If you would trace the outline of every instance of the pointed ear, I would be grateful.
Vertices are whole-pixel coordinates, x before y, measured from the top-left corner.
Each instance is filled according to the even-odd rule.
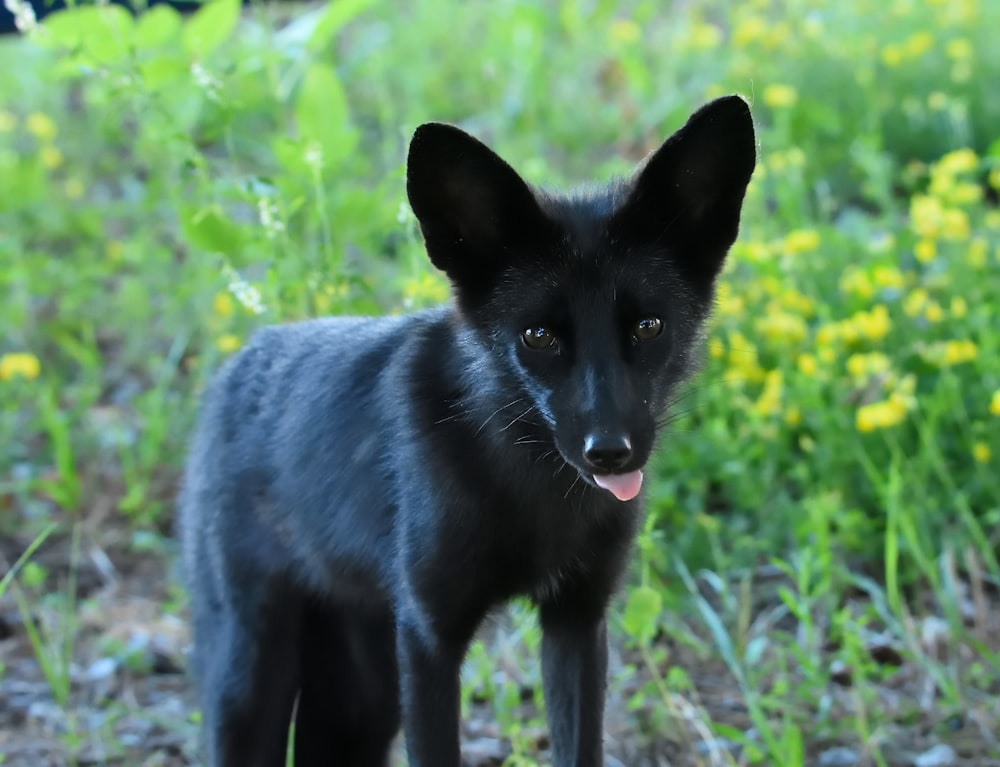
[[[460,287],[473,288],[485,284],[525,246],[541,239],[553,226],[541,210],[530,187],[509,165],[485,145],[456,127],[438,123],[420,125],[411,141],[407,164],[407,191],[410,205],[418,219],[430,260]]]
[[[635,244],[667,248],[682,270],[693,276],[711,281],[720,270],[727,251],[737,237],[742,202],[755,165],[756,148],[753,124],[748,104],[739,96],[728,96],[710,102],[693,114],[686,123],[641,165],[633,177],[624,202],[613,215],[610,224],[613,236]]]

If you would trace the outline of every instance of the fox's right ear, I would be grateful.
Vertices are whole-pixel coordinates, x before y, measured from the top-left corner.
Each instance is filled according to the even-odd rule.
[[[438,123],[420,125],[411,140],[407,163],[407,190],[409,201],[419,223],[429,257],[434,265],[448,274],[458,288],[474,290],[488,287],[501,269],[524,248],[538,242],[553,230],[553,225],[541,210],[530,187],[506,162],[481,142],[454,126]]]

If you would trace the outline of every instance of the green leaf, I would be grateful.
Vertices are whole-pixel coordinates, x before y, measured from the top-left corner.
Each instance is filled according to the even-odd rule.
[[[186,23],[183,34],[184,48],[195,57],[204,58],[230,35],[238,20],[240,11],[240,0],[212,0],[197,11]]]
[[[164,5],[157,5],[141,15],[136,25],[134,41],[137,48],[142,49],[157,48],[172,40],[179,34],[182,24],[181,15],[174,8]]]
[[[54,13],[43,22],[48,34],[39,38],[57,47],[81,52],[98,64],[114,64],[130,54],[134,25],[133,17],[123,7],[116,5],[98,6],[88,5],[68,9]]]
[[[633,638],[641,642],[648,642],[656,632],[658,625],[658,621],[662,608],[662,599],[660,593],[651,587],[640,586],[630,591],[623,617],[623,625],[627,633]]]
[[[375,2],[375,0],[334,0],[329,3],[325,12],[317,24],[307,44],[308,49],[315,51],[323,49],[329,46],[336,35],[344,26]]]
[[[350,123],[349,111],[343,88],[335,71],[327,66],[313,65],[306,72],[295,106],[295,114],[299,135],[307,145],[315,143],[322,149],[324,167],[335,166],[352,153],[358,136]]]
[[[243,244],[243,231],[222,213],[216,205],[198,210],[189,207],[182,210],[182,227],[185,237],[190,244],[202,250],[231,256],[238,254]]]

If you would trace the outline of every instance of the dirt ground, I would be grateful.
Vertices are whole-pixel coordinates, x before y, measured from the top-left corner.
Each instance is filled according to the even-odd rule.
[[[94,540],[84,537],[75,569],[77,594],[66,704],[59,706],[37,659],[11,591],[0,602],[0,762],[6,767],[61,767],[68,765],[175,767],[200,764],[194,691],[184,671],[188,632],[171,553],[160,543],[144,554],[124,545],[126,531],[110,529]],[[707,717],[745,732],[752,730],[741,694],[722,663],[693,648],[670,645],[671,662],[682,666],[694,684],[691,694],[647,694],[636,711],[626,704],[640,687],[650,688],[650,676],[639,659],[615,644],[612,648],[606,739],[608,753],[629,767],[694,767],[750,763],[741,748],[708,730]],[[949,715],[949,719],[919,718],[881,734],[882,752],[889,767],[1000,766],[1000,702]],[[503,617],[486,629],[482,640],[495,665],[494,682],[517,682],[520,699],[505,704],[504,718],[525,723],[517,742],[545,764],[547,740],[533,703],[537,666]],[[463,750],[468,767],[500,766],[511,753],[511,742],[503,738],[493,704],[475,700],[463,724]],[[52,602],[69,572],[71,546],[66,539],[51,539],[37,552],[36,560],[48,570],[47,598],[31,600],[33,615],[41,625],[57,625],[67,611]],[[805,764],[826,767],[875,764],[865,744],[821,736],[810,740]],[[896,705],[901,698],[922,694],[901,658],[882,648],[886,664],[900,664],[884,683],[885,706]],[[15,560],[27,541],[0,537],[0,572]],[[834,706],[851,698],[849,682],[826,691]]]

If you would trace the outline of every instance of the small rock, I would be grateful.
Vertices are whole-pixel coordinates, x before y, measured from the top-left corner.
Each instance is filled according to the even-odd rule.
[[[716,738],[706,741],[700,741],[694,745],[694,750],[699,754],[703,755],[707,754],[714,755],[730,752],[736,748],[736,744],[724,738]]]
[[[462,754],[464,762],[475,767],[492,767],[502,765],[511,752],[510,748],[503,740],[491,738],[480,738],[465,742],[462,747]]]
[[[940,617],[934,616],[927,616],[921,621],[920,633],[921,643],[927,651],[936,655],[940,653],[948,643],[950,637],[951,631],[948,623]]]
[[[939,744],[922,753],[914,758],[913,763],[914,767],[951,767],[957,763],[957,756],[953,748],[946,744]]]
[[[852,767],[858,763],[859,757],[858,753],[854,750],[846,747],[834,747],[821,753],[818,758],[818,763],[819,767]]]
[[[850,666],[846,664],[843,660],[837,659],[830,666],[830,675],[831,681],[841,686],[847,687],[851,686],[853,677],[852,670]]]
[[[94,682],[104,680],[114,675],[118,666],[117,662],[113,658],[107,657],[102,657],[92,663],[84,672],[84,676],[87,681]]]
[[[882,665],[899,666],[903,665],[904,659],[900,651],[896,646],[893,639],[885,635],[877,635],[871,639],[868,645],[868,650],[871,658],[877,663]]]

